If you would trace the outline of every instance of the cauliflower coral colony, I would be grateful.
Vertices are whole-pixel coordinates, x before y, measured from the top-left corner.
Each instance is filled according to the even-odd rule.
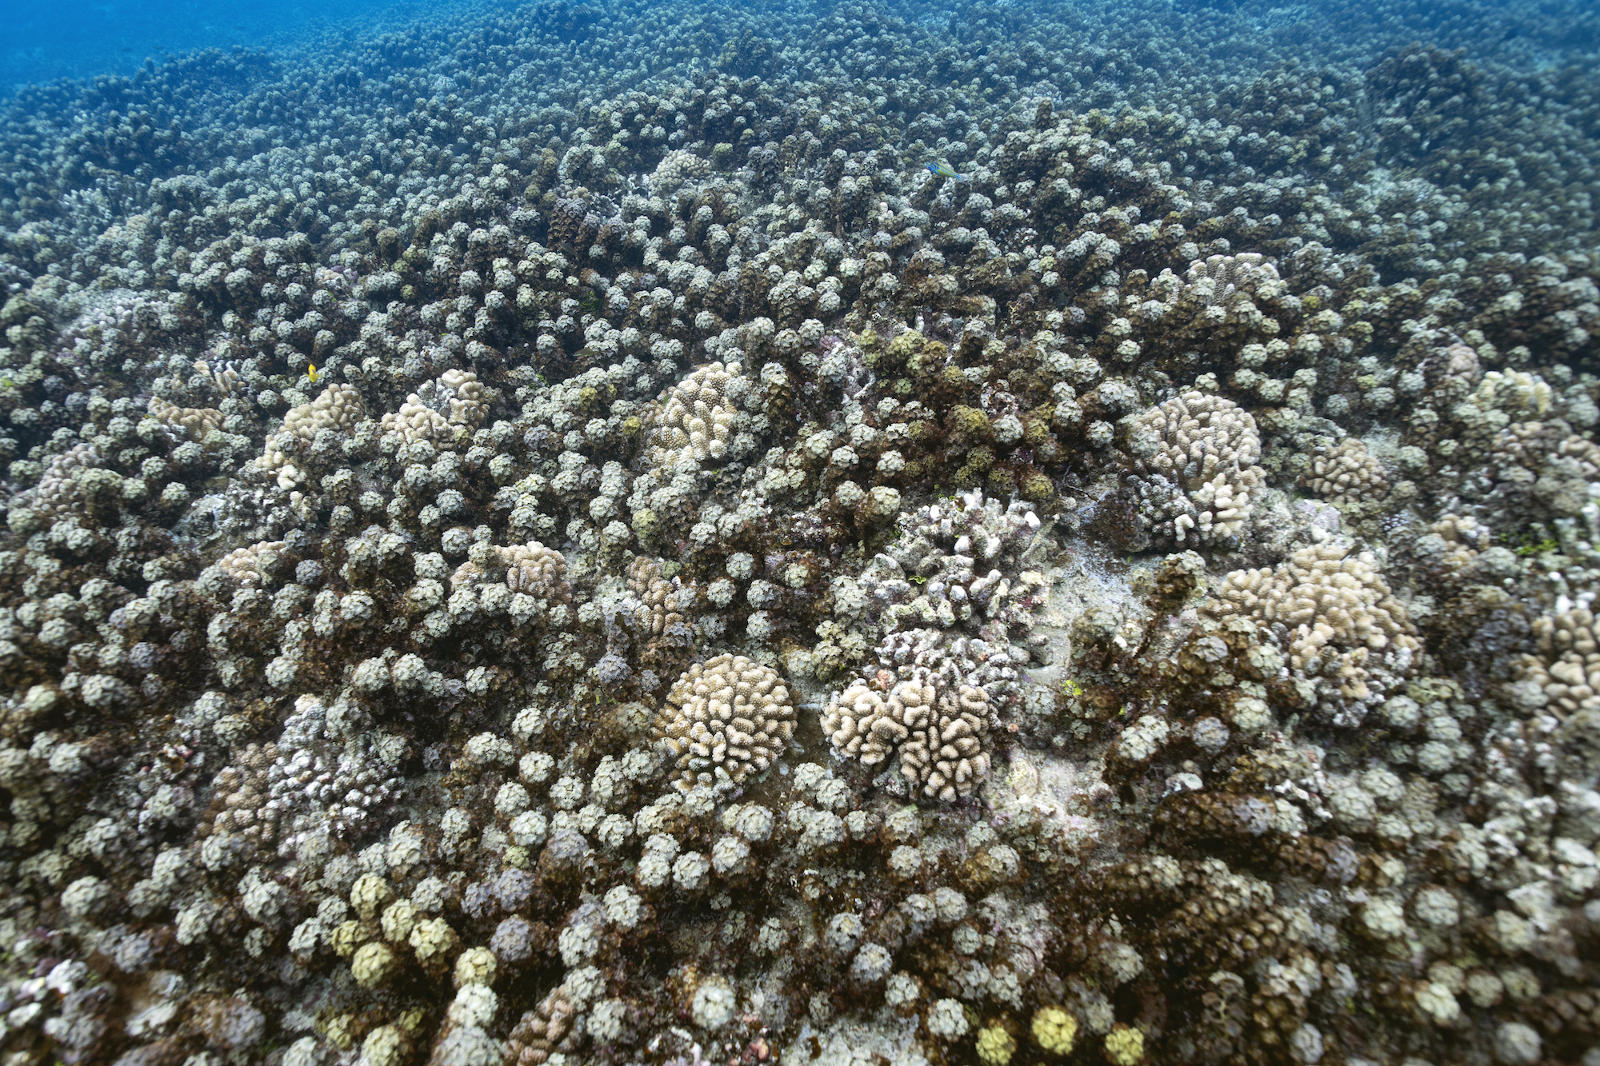
[[[1130,1],[1053,10],[975,3],[943,15],[864,1],[773,9],[599,1],[486,7],[290,57],[205,52],[116,77],[21,91],[0,118],[0,978],[4,1066],[498,1066],[731,1063],[1584,1064],[1600,1041],[1600,621],[1597,9],[1555,4],[1537,14],[1409,0],[1275,9]]]

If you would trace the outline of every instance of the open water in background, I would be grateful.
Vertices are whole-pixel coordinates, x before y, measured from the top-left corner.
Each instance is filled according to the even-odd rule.
[[[0,96],[9,95],[23,85],[105,74],[131,74],[147,61],[205,48],[265,47],[277,52],[292,52],[300,42],[338,32],[363,35],[390,29],[442,6],[417,0],[370,0],[241,2],[233,0],[5,0],[0,3]]]
[[[341,34],[353,39],[393,30],[420,19],[450,18],[497,8],[533,10],[540,5],[513,0],[340,0],[336,3],[283,0],[267,3],[232,0],[0,0],[0,99],[27,85],[107,74],[130,75],[146,63],[209,48],[262,48],[286,59],[305,49],[339,48]],[[1483,50],[1519,52],[1530,70],[1558,62],[1565,52],[1592,50],[1598,42],[1593,18],[1564,21],[1538,17],[1564,5],[1552,0],[1534,5],[1516,0],[1501,5],[1504,18],[1496,19],[1494,2],[1453,3],[1443,0],[1437,6],[1440,23],[1448,23],[1469,12],[1488,28]],[[1307,59],[1314,57],[1321,34],[1338,30],[1322,24],[1314,4],[1248,2],[1244,0],[1171,0],[1175,13],[1205,10],[1246,16],[1240,25]],[[1028,3],[959,0],[910,6],[927,8],[923,22],[940,25],[962,10],[976,8],[1094,9],[1103,0],[1038,0]],[[1372,0],[1373,24],[1383,24],[1389,15],[1382,0]]]

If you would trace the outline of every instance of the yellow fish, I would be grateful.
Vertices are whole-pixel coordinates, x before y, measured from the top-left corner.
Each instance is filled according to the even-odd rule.
[[[314,384],[318,382],[320,376],[314,364],[308,363],[307,374],[309,381]]]

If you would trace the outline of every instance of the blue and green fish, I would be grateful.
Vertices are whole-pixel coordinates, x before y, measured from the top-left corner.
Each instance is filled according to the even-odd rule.
[[[926,169],[936,176],[943,178],[950,178],[964,182],[970,181],[970,174],[963,174],[958,172],[946,161],[941,159],[924,164]]]

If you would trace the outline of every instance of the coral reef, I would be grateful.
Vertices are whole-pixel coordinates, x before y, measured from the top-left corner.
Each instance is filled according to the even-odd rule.
[[[280,54],[197,52],[117,76],[18,90],[0,116],[0,1041],[8,1066],[828,1063],[1595,1063],[1600,1036],[1600,630],[1600,258],[1599,14],[1565,0],[1536,10],[1330,0],[1314,9],[1134,0],[1109,6],[541,2],[463,6]]]

